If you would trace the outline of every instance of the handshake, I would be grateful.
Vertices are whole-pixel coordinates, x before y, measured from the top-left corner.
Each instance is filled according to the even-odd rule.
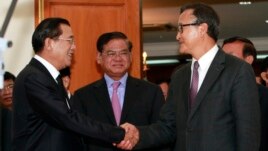
[[[133,149],[134,146],[138,143],[139,139],[139,132],[137,128],[133,125],[128,123],[127,123],[120,125],[120,126],[125,129],[125,135],[124,140],[123,140],[118,144],[112,144],[115,146],[121,149],[125,150],[129,150]]]

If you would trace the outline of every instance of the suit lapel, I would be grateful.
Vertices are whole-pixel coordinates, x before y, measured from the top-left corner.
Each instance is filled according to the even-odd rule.
[[[216,81],[218,78],[220,74],[224,68],[225,58],[225,56],[221,49],[219,49],[209,68],[204,80],[198,92],[196,97],[195,104],[191,110],[190,113],[188,120],[189,120],[193,117],[194,113],[195,113],[206,95],[210,89]]]
[[[105,80],[104,78],[102,79],[97,83],[96,83],[94,91],[95,95],[96,96],[98,101],[99,101],[101,107],[103,107],[103,111],[107,114],[108,117],[115,126],[116,124],[116,122],[113,111],[110,98],[109,95],[107,85]]]
[[[52,76],[43,64],[38,61],[37,59],[33,58],[32,58],[29,64],[29,65],[34,67],[45,74],[49,77],[50,77],[50,79],[54,81],[55,84],[57,84],[53,77]]]
[[[183,96],[181,97],[186,99],[182,99],[184,102],[185,108],[187,111],[187,115],[190,110],[189,97],[191,76],[191,63],[189,63],[185,65],[185,71],[182,72],[186,74],[185,75],[183,78],[182,83],[181,87],[182,85],[182,89],[178,89],[182,91],[183,91],[182,94]],[[176,93],[175,91],[174,93]]]
[[[34,58],[32,58],[29,64],[29,65],[34,67],[45,74],[46,74],[47,78],[48,76],[57,88],[58,87],[59,90],[62,96],[66,102],[65,102],[68,108],[69,109],[70,109],[70,105],[69,101],[70,101],[66,91],[65,90],[64,86],[63,85],[61,80],[61,85],[58,84],[52,76],[44,65],[36,59]]]
[[[139,84],[135,79],[130,76],[129,75],[126,83],[125,97],[124,100],[124,104],[122,110],[121,119],[121,123],[123,123],[127,121],[125,120],[127,117],[128,113],[132,111],[131,109],[134,105],[137,100],[142,100],[139,97],[141,96],[139,95],[141,90],[139,88]]]

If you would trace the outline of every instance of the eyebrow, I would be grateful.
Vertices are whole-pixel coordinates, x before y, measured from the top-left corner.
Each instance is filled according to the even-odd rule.
[[[127,49],[121,49],[123,50],[118,50],[121,51],[130,51]],[[113,50],[109,50],[111,49],[107,50],[108,51],[115,51]]]

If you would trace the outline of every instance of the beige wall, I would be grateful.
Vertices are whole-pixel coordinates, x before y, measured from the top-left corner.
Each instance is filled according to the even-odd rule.
[[[13,42],[13,46],[4,51],[4,57],[5,71],[9,71],[17,75],[29,61],[31,58],[33,54],[33,52],[31,44],[31,36],[33,32],[34,28],[34,1],[32,0],[18,0],[15,10],[7,28],[4,38]],[[3,23],[8,10],[10,6],[12,0],[2,0],[0,6],[0,28],[2,28]]]

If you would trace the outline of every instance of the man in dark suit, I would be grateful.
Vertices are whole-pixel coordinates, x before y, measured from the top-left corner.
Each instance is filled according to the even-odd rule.
[[[181,53],[187,53],[192,55],[192,62],[178,69],[172,76],[171,82],[166,104],[163,107],[160,114],[160,120],[155,124],[153,124],[148,127],[139,127],[136,130],[135,126],[128,124],[123,125],[128,131],[126,135],[131,134],[138,142],[136,149],[164,144],[171,141],[176,140],[173,151],[256,151],[259,149],[260,137],[260,109],[258,101],[258,93],[254,74],[251,66],[247,63],[233,56],[224,53],[222,49],[218,47],[216,43],[219,31],[219,18],[213,8],[205,4],[199,3],[191,3],[193,4],[182,5],[178,21],[178,28],[177,39],[179,43]],[[117,146],[126,149],[131,149],[124,146],[124,141]]]
[[[235,56],[243,60],[252,65],[255,62],[257,53],[253,43],[248,39],[241,37],[235,36],[237,37],[232,37],[228,38],[223,41],[223,50],[227,53]],[[258,88],[259,96],[259,100],[261,112],[261,136],[260,151],[267,151],[268,149],[268,143],[267,145],[268,139],[268,88],[260,84],[257,84]]]
[[[69,100],[59,75],[59,70],[71,65],[72,57],[76,47],[74,43],[74,36],[72,30],[68,21],[61,18],[47,18],[40,23],[35,30],[32,37],[32,43],[35,55],[30,62],[18,75],[15,83],[13,97],[13,119],[14,124],[13,131],[13,150],[24,151],[79,151],[83,150],[83,145],[79,136],[84,136],[105,141],[109,143],[116,143],[120,141],[124,138],[124,129],[106,124],[104,124],[94,121],[72,109],[69,104]]]
[[[74,107],[81,111],[91,118],[102,122],[114,125],[119,125],[122,123],[128,122],[139,126],[148,125],[156,121],[159,117],[160,109],[164,103],[164,97],[160,88],[156,85],[133,77],[128,74],[128,71],[132,60],[131,55],[132,45],[126,35],[120,32],[109,32],[101,35],[97,41],[97,48],[98,52],[97,57],[97,62],[102,68],[104,72],[104,77],[101,79],[78,90],[74,94],[73,99]],[[101,141],[88,140],[88,150],[101,151],[111,151],[118,150],[112,144]],[[113,110],[113,82],[120,82],[117,93],[119,98],[121,117],[120,115],[119,121],[116,121],[116,116]]]

